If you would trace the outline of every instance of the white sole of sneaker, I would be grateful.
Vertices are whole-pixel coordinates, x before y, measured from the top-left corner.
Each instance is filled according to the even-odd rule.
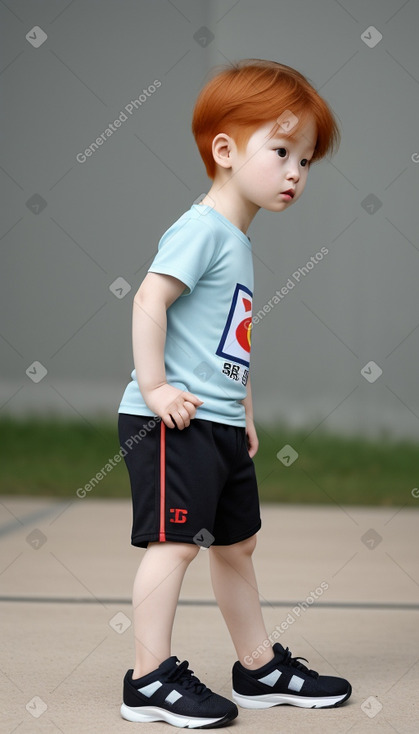
[[[283,704],[288,704],[305,708],[318,708],[333,707],[338,705],[349,698],[351,691],[343,695],[332,697],[308,697],[296,696],[289,694],[269,694],[257,696],[246,696],[238,694],[233,689],[232,696],[235,703],[243,708],[254,709],[264,709]]]
[[[189,717],[178,715],[157,707],[128,707],[123,703],[120,710],[122,718],[132,722],[148,722],[163,721],[179,728],[205,728],[203,727],[214,728],[226,724],[230,721],[229,717],[213,718]]]

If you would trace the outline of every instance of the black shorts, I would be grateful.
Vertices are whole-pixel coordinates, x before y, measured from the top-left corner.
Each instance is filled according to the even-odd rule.
[[[169,428],[158,418],[118,413],[118,428],[120,446],[129,473],[133,506],[132,545],[145,548],[151,542],[173,541],[196,544],[205,547],[212,545],[228,545],[244,540],[257,532],[261,526],[258,491],[253,461],[248,454],[245,428],[194,418],[188,427],[182,430]]]

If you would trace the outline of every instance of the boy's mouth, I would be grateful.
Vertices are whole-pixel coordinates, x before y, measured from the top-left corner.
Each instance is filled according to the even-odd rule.
[[[280,193],[283,195],[287,195],[291,198],[293,198],[295,194],[295,189],[290,189],[288,190]]]

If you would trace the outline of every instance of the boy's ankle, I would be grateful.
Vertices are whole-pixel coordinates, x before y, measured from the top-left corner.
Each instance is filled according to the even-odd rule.
[[[267,648],[261,655],[258,655],[257,661],[251,656],[246,656],[240,660],[242,666],[251,671],[258,670],[274,660],[275,654],[272,648]]]
[[[138,666],[134,667],[132,675],[132,680],[137,680],[144,677],[149,674],[157,670],[159,663],[155,663],[148,666]]]

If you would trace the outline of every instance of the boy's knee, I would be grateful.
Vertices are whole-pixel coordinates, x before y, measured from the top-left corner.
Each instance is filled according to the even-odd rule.
[[[213,551],[218,554],[231,556],[232,555],[252,555],[254,551],[256,546],[257,538],[256,534],[242,541],[232,544],[228,546],[213,546]]]
[[[171,543],[172,548],[173,552],[176,556],[179,562],[186,562],[190,563],[194,559],[198,553],[201,548],[195,544],[181,543]]]
[[[241,549],[243,553],[248,555],[252,555],[256,547],[257,539],[257,537],[255,533],[254,535],[244,540],[237,544]]]
[[[190,562],[195,558],[201,548],[195,544],[168,541],[166,542],[151,542],[148,544],[148,548],[154,548],[157,553],[165,555],[164,557],[170,556],[171,558],[175,558],[177,563]]]

